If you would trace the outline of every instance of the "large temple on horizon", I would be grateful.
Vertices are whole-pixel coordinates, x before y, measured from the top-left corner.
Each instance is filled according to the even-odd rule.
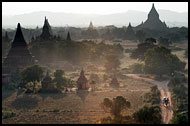
[[[153,2],[152,7],[148,15],[148,19],[143,23],[143,22],[134,29],[140,29],[145,28],[153,30],[158,30],[160,31],[168,29],[167,28],[167,24],[166,26],[165,22],[162,22],[159,17],[159,15],[155,8],[154,4]]]

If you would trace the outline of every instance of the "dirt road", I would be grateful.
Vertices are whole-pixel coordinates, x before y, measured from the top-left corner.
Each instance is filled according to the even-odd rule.
[[[163,99],[163,97],[168,97],[170,102],[169,103],[168,107],[164,107],[162,103],[161,102],[162,118],[162,122],[165,124],[169,124],[171,119],[172,119],[173,115],[172,105],[171,98],[171,92],[170,94],[167,84],[168,86],[169,80],[163,81],[158,81],[148,78],[140,76],[140,74],[126,74],[127,76],[132,78],[137,79],[143,80],[151,83],[157,85],[159,90],[160,90],[161,95],[161,99]]]

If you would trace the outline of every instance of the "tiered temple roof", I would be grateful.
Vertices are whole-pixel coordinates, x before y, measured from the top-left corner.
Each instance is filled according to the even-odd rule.
[[[84,74],[84,72],[85,71],[81,70],[80,76],[77,81],[77,84],[78,90],[88,90],[89,86],[88,87],[88,82]]]
[[[13,43],[12,42],[11,48],[6,58],[4,59],[2,67],[4,69],[2,70],[3,74],[10,74],[18,72],[18,71],[26,66],[34,64],[34,58],[31,54],[27,48],[27,44],[22,33],[22,32],[21,28],[20,23],[18,23],[16,32]]]
[[[44,25],[42,30],[42,34],[40,36],[40,40],[48,40],[52,39],[52,35],[53,37],[51,27],[48,21],[48,18],[47,20],[45,16],[45,18]]]
[[[142,28],[146,28],[156,30],[165,30],[167,28],[166,24],[159,19],[159,15],[155,8],[154,4],[153,4],[151,9],[148,15],[148,19],[142,24],[136,27]]]

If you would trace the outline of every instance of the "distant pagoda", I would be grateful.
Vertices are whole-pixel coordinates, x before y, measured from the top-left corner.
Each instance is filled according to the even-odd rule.
[[[94,27],[92,23],[92,21],[91,21],[88,28],[86,28],[88,29],[81,32],[81,33],[84,39],[94,39],[98,38],[99,35],[98,32]]]
[[[21,28],[20,23],[18,23],[16,32],[13,42],[11,46],[11,48],[6,58],[5,57],[2,65],[2,72],[3,74],[7,74],[11,75],[18,72],[21,69],[27,66],[32,65],[35,63],[34,58],[31,54],[27,48],[27,44],[23,36]]]
[[[88,90],[89,86],[88,87],[88,82],[84,74],[84,71],[82,70],[81,69],[80,76],[77,81],[77,84],[78,90]]]
[[[93,28],[93,25],[91,20],[88,28],[90,30],[94,29]]]
[[[5,31],[5,36],[2,36],[2,42],[10,42],[12,40],[8,37],[8,33],[6,32]]]
[[[136,36],[134,31],[132,27],[130,22],[129,21],[129,25],[126,30],[126,39],[129,40],[136,40]]]
[[[154,30],[165,30],[167,27],[164,21],[163,23],[159,18],[159,15],[155,8],[154,4],[153,4],[151,9],[148,15],[148,19],[143,23],[140,25],[136,27],[139,28],[146,28]]]
[[[47,20],[45,16],[45,18],[44,25],[42,29],[42,34],[40,36],[40,40],[51,40],[53,38],[52,31],[51,27],[48,21],[48,18]]]
[[[71,41],[70,33],[68,32],[66,40],[69,41]]]

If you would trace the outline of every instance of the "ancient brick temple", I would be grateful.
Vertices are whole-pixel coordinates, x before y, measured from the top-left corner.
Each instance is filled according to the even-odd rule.
[[[140,25],[136,27],[141,28],[146,28],[156,30],[165,30],[167,27],[164,21],[163,23],[159,18],[159,15],[155,8],[154,4],[153,4],[151,9],[148,15],[148,19],[143,23]]]
[[[18,23],[16,33],[12,44],[8,54],[7,57],[4,58],[2,66],[2,75],[7,75],[7,74],[11,75],[18,72],[21,69],[27,66],[32,65],[35,63],[34,57],[32,56],[27,47],[27,44],[22,33],[22,32],[21,28],[20,23]]]
[[[77,86],[78,90],[88,90],[89,89],[88,82],[84,74],[84,73],[83,69],[80,74],[80,76],[77,81]]]
[[[42,34],[40,35],[40,39],[43,40],[50,40],[52,37],[52,32],[51,27],[48,21],[48,18],[47,20],[45,16],[45,18],[44,25],[42,30]]]

